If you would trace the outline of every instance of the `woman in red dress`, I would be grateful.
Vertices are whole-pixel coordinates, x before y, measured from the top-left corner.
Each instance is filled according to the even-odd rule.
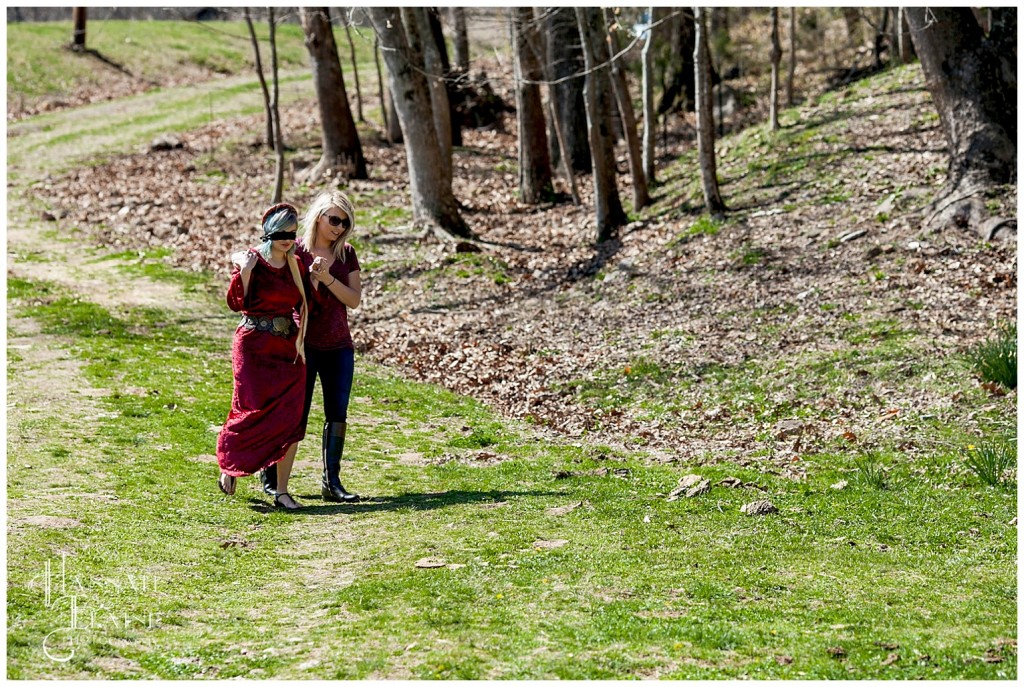
[[[242,313],[242,320],[235,332],[232,350],[234,385],[231,409],[217,442],[217,457],[221,472],[218,485],[225,494],[234,494],[237,476],[250,475],[269,466],[278,464],[278,490],[274,497],[274,505],[291,510],[301,507],[286,490],[298,442],[304,437],[303,409],[305,386],[305,367],[304,338],[307,312],[306,293],[308,279],[294,257],[298,213],[291,204],[278,204],[268,209],[262,217],[263,239],[261,246],[234,254],[231,259],[235,265],[227,295],[228,308]]]
[[[360,266],[354,247],[346,241],[354,229],[355,212],[351,202],[340,190],[321,192],[312,203],[303,218],[303,236],[298,239],[297,256],[310,275],[311,297],[311,315],[305,345],[307,357],[302,426],[306,427],[317,377],[321,380],[325,421],[322,434],[322,472],[321,495],[327,501],[352,504],[360,501],[359,496],[346,490],[339,479],[347,429],[347,413],[354,375],[354,346],[348,323],[348,311],[359,307],[361,299]],[[280,489],[279,474],[271,468],[261,472],[264,491],[271,494]]]

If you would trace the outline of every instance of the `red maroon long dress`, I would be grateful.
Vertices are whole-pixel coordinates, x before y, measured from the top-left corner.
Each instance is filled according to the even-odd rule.
[[[245,298],[239,268],[234,267],[227,295],[228,308],[255,317],[285,317],[288,324],[286,336],[240,325],[235,332],[232,350],[234,385],[231,409],[217,442],[217,459],[222,472],[232,476],[250,475],[281,460],[291,444],[303,438],[302,416],[304,403],[305,365],[296,352],[297,322],[302,300],[288,265],[276,269],[257,253],[257,262],[250,275],[249,292]]]

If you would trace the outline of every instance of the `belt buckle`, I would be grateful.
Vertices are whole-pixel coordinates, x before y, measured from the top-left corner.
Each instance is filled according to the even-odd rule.
[[[292,323],[291,319],[281,316],[277,316],[272,319],[271,326],[273,333],[283,336],[287,336],[290,330],[291,323]]]

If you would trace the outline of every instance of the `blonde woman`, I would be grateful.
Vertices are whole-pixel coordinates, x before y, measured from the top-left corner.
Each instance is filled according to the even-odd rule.
[[[226,495],[235,493],[236,478],[273,466],[279,478],[274,498],[275,505],[292,511],[301,507],[286,491],[298,443],[304,436],[302,406],[305,390],[305,358],[304,339],[307,316],[308,276],[296,257],[297,211],[293,205],[282,203],[269,208],[262,217],[262,245],[232,255],[233,269],[226,302],[233,311],[242,312],[242,319],[234,335],[232,354],[234,385],[231,409],[217,442],[217,457],[221,472],[218,485]]]
[[[311,315],[305,342],[307,360],[302,425],[305,429],[311,407],[316,380],[319,375],[323,394],[325,421],[322,436],[322,497],[329,502],[358,503],[359,496],[346,490],[340,481],[340,470],[347,430],[347,413],[354,371],[354,346],[348,323],[348,310],[358,308],[361,300],[360,266],[354,249],[346,240],[354,229],[355,213],[351,202],[344,193],[335,190],[323,192],[316,197],[303,217],[303,235],[298,241],[297,255],[310,274],[312,294]],[[272,469],[261,473],[265,492],[274,493],[281,489],[280,476]]]

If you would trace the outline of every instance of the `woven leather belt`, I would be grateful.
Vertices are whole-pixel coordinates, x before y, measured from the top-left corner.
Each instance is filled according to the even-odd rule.
[[[283,338],[288,338],[298,330],[290,316],[254,316],[243,314],[239,326],[251,330],[256,330],[270,333]]]

